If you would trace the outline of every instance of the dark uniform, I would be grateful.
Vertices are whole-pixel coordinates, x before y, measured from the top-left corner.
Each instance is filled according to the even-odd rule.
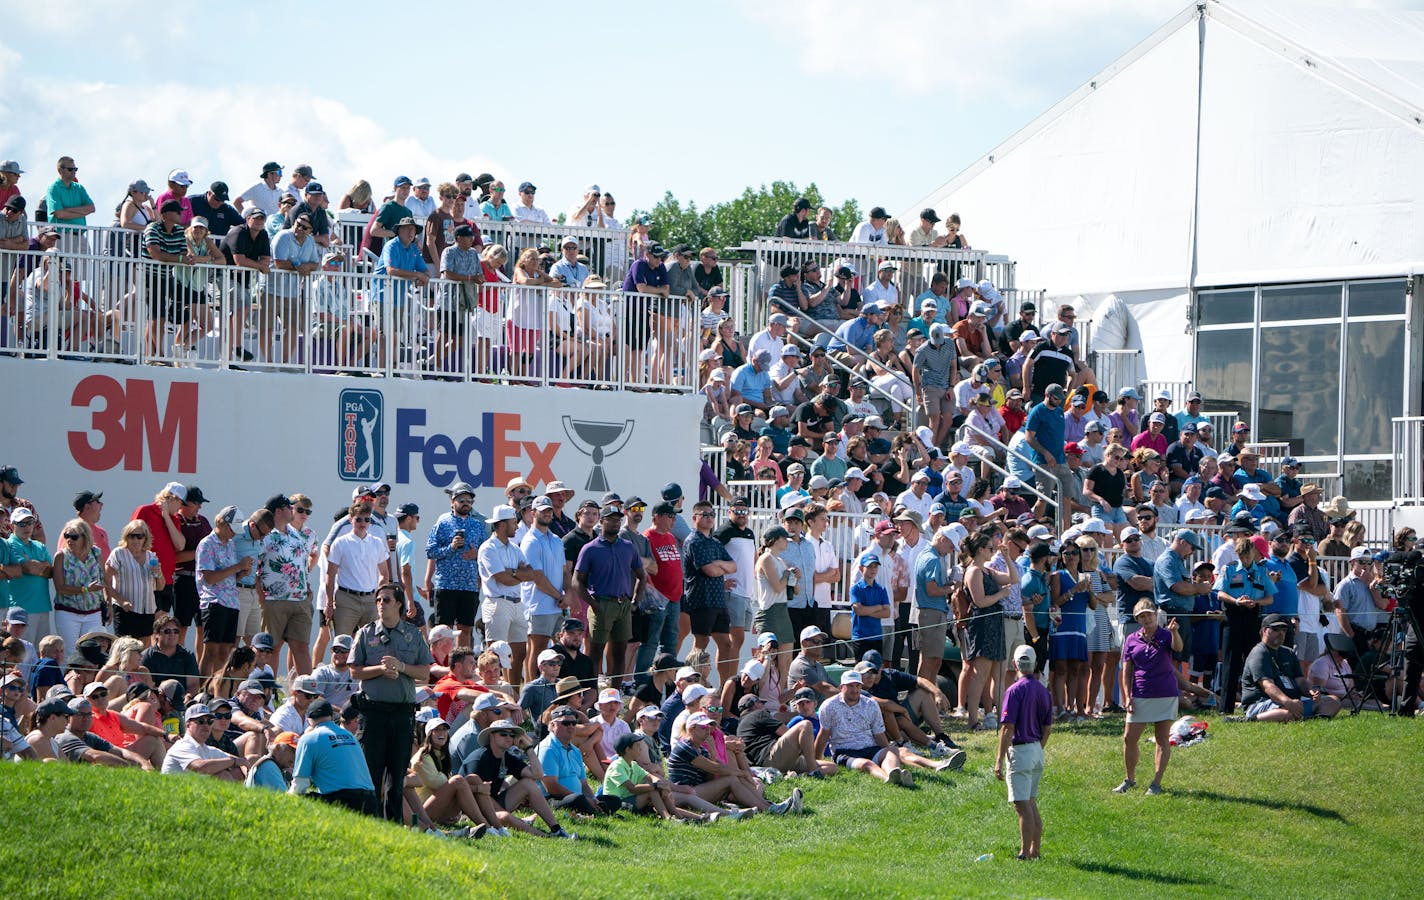
[[[372,783],[384,802],[384,819],[401,821],[404,780],[409,764],[414,735],[415,683],[409,675],[402,674],[395,678],[380,677],[362,680],[360,706],[365,722],[361,740]],[[355,636],[350,664],[357,667],[379,665],[382,657],[391,656],[408,665],[429,665],[434,661],[428,644],[416,625],[402,621],[389,630],[378,620],[360,628]]]

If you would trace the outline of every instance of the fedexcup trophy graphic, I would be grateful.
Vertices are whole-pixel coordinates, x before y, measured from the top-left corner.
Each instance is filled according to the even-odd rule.
[[[562,417],[563,428],[573,446],[582,453],[591,457],[593,464],[584,489],[593,492],[607,492],[610,488],[602,464],[606,458],[619,452],[632,437],[635,421],[630,419],[621,423],[581,420],[576,420],[567,415]]]

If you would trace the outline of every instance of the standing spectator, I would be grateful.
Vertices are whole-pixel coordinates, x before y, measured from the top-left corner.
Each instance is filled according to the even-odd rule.
[[[7,204],[12,198],[19,197],[23,200],[18,184],[20,177],[24,172],[16,160],[4,160],[0,165],[0,204]]]
[[[382,253],[386,241],[396,236],[397,228],[401,220],[409,216],[410,212],[403,202],[410,194],[412,182],[407,176],[402,175],[395,179],[393,187],[394,195],[384,202],[366,226],[362,244],[363,248],[378,256]]]
[[[550,528],[554,515],[554,504],[548,496],[540,496],[533,500],[534,519],[520,544],[520,550],[532,571],[532,578],[520,585],[529,634],[528,660],[536,660],[534,666],[526,663],[525,682],[542,673],[537,664],[555,636],[566,607],[564,588],[564,551],[562,542]]]
[[[807,221],[810,217],[811,203],[804,197],[800,197],[795,201],[792,211],[784,216],[776,226],[775,235],[779,237],[802,240],[808,239],[810,235],[810,226]]]
[[[433,659],[428,645],[416,626],[403,620],[404,600],[400,586],[384,580],[376,594],[379,619],[363,625],[355,637],[351,663],[362,686],[361,710],[365,718],[362,742],[372,784],[379,787],[384,800],[384,817],[389,821],[402,821],[402,798],[414,737],[415,682],[426,682]],[[315,708],[326,701],[317,701],[308,712],[314,716]]]
[[[441,183],[438,189],[439,205],[428,215],[425,225],[424,257],[429,266],[438,267],[441,263],[443,254],[445,249],[455,244],[455,233],[460,206],[458,189],[451,183]]]
[[[320,183],[313,181],[305,186],[302,202],[291,211],[291,218],[295,220],[305,216],[310,219],[313,227],[313,239],[324,250],[331,245],[331,221],[328,213],[329,199]]]
[[[258,587],[261,604],[261,629],[272,635],[279,653],[283,642],[287,645],[292,668],[300,675],[310,674],[312,664],[309,642],[312,629],[312,607],[314,592],[308,581],[309,540],[294,527],[294,505],[291,498],[280,494],[269,499],[264,507],[273,517],[272,529],[262,541]]]
[[[994,768],[995,778],[1007,781],[1009,802],[1014,805],[1019,819],[1021,843],[1018,859],[1035,859],[1041,856],[1042,821],[1037,802],[1038,790],[1044,766],[1043,750],[1052,731],[1052,700],[1047,690],[1035,676],[1036,654],[1031,646],[1021,645],[1014,650],[1013,661],[1019,678],[1005,691],[999,726],[999,739]],[[1007,779],[1003,768],[1007,759]]]
[[[857,225],[850,238],[851,243],[875,243],[882,244],[886,243],[885,225],[890,216],[883,207],[877,206],[871,209],[868,220]]]
[[[511,221],[516,217],[506,201],[506,187],[502,181],[497,180],[490,183],[489,187],[490,195],[480,204],[480,212],[483,217],[498,222]]]
[[[272,216],[278,212],[280,199],[285,192],[277,186],[283,174],[282,167],[276,161],[263,164],[259,181],[240,194],[234,202],[238,211],[245,213],[244,206],[250,204],[263,212],[264,218]]]
[[[710,247],[704,247],[699,251],[698,264],[693,270],[693,276],[698,286],[704,295],[710,296],[714,288],[724,287],[724,274],[720,267],[717,251]]]
[[[133,637],[147,645],[154,632],[156,591],[163,586],[163,577],[157,557],[151,550],[152,536],[146,523],[132,520],[121,533],[121,545],[105,557],[104,569],[107,599],[115,608],[115,633],[122,637]]]
[[[62,155],[57,162],[58,177],[47,189],[45,199],[48,221],[58,230],[64,251],[72,253],[86,250],[82,229],[87,225],[87,216],[95,212],[95,206],[88,192],[77,180],[78,169],[72,157]]]
[[[451,511],[441,516],[428,537],[426,547],[427,565],[425,583],[426,593],[433,597],[433,622],[457,628],[457,646],[470,647],[479,607],[479,588],[478,553],[488,534],[485,524],[480,517],[472,514],[475,497],[475,489],[463,482],[457,482],[445,491],[450,495]]]
[[[103,560],[93,542],[88,526],[82,519],[73,519],[65,523],[61,537],[61,548],[54,555],[51,572],[54,585],[55,630],[64,638],[67,647],[77,646],[81,634],[100,629],[102,609],[106,603],[106,595]],[[23,518],[23,511],[14,518]]]
[[[482,596],[481,615],[486,645],[501,641],[509,643],[511,651],[510,670],[514,679],[522,679],[528,632],[528,623],[522,600],[522,583],[534,582],[534,572],[512,539],[519,521],[516,511],[509,505],[496,505],[486,523],[491,531],[490,538],[481,544],[477,553]]]
[[[524,181],[518,187],[519,205],[514,208],[513,217],[516,221],[547,225],[552,223],[547,213],[542,209],[533,205],[537,189],[535,185],[528,181]]]
[[[259,314],[259,359],[271,362],[278,319],[284,323],[299,321],[302,288],[311,274],[320,268],[322,249],[313,235],[314,225],[311,216],[293,215],[292,228],[280,232],[272,243],[272,267],[278,270],[269,278]],[[293,360],[297,337],[304,329],[283,327],[283,360]]]
[[[737,652],[731,641],[731,624],[727,601],[728,579],[734,584],[737,566],[724,545],[712,536],[715,516],[711,502],[701,501],[694,505],[693,514],[694,529],[683,544],[683,566],[685,581],[683,608],[687,613],[695,649],[706,651],[709,637],[716,643],[719,678],[724,683],[734,679],[737,663]]]
[[[414,182],[411,193],[403,202],[412,216],[420,218],[429,218],[436,210],[436,201],[430,196],[432,186],[428,177],[421,177]]]
[[[304,163],[297,166],[294,170],[288,184],[284,190],[289,195],[300,202],[303,190],[315,180],[313,168],[309,165]]]
[[[228,506],[219,512],[212,532],[198,546],[195,561],[198,580],[203,637],[200,653],[200,668],[204,676],[214,674],[232,651],[236,638],[240,604],[236,577],[249,573],[255,563],[255,558],[240,559],[234,541],[237,529],[242,526],[240,511],[234,506]]]
[[[250,645],[261,628],[262,609],[258,581],[263,542],[273,529],[274,517],[266,508],[254,512],[239,526],[235,526],[234,546],[239,560],[244,561],[250,558],[253,564],[237,577],[239,601],[239,613],[236,628],[237,636]]]
[[[176,202],[181,206],[179,224],[185,228],[190,223],[193,216],[192,202],[187,196],[193,181],[185,169],[173,169],[167,177],[167,189],[156,198],[156,206],[161,210],[162,206],[171,201]]]
[[[568,224],[602,228],[607,227],[607,220],[604,215],[604,211],[600,201],[602,194],[598,184],[588,185],[584,190],[581,202],[571,206],[566,215],[565,220]]]
[[[636,601],[641,600],[646,576],[637,551],[630,542],[618,536],[624,515],[620,507],[608,504],[600,511],[600,534],[585,544],[579,551],[573,570],[574,582],[578,592],[589,605],[590,647],[595,673],[616,674],[626,655],[626,646],[632,634],[632,612]]]
[[[350,209],[368,215],[374,213],[376,209],[373,199],[372,188],[368,180],[360,179],[344,194],[339,202],[338,209],[343,210]]]
[[[211,184],[207,194],[191,201],[195,217],[202,217],[207,221],[210,234],[216,238],[222,238],[232,229],[243,224],[243,217],[229,202],[229,189],[225,182],[216,181]]]
[[[9,525],[13,530],[6,542],[9,582],[9,602],[26,613],[35,634],[43,634],[52,631],[63,636],[65,648],[75,648],[78,637],[86,631],[74,621],[62,628],[59,613],[55,613],[51,622],[51,583],[53,568],[53,557],[44,543],[34,537],[39,521],[31,509],[17,506],[9,515]],[[16,569],[19,573],[17,577],[12,574]]]
[[[350,508],[351,531],[336,538],[329,547],[326,577],[328,614],[336,634],[354,634],[357,629],[374,621],[378,610],[373,599],[380,584],[391,579],[390,554],[385,541],[371,534],[372,507],[364,501],[359,501]]]
[[[1123,737],[1125,779],[1113,792],[1125,793],[1134,787],[1141,735],[1147,724],[1153,724],[1155,745],[1155,765],[1153,779],[1146,791],[1150,796],[1163,793],[1161,782],[1171,755],[1170,728],[1177,716],[1180,691],[1173,656],[1182,652],[1179,619],[1171,617],[1166,628],[1158,628],[1156,605],[1145,599],[1138,602],[1133,614],[1140,628],[1127,637],[1123,645],[1120,691],[1128,712]]]

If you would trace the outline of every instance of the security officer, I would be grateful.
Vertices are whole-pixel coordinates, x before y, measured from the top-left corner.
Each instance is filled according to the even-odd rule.
[[[355,737],[334,720],[335,713],[330,701],[319,699],[311,703],[307,711],[310,727],[298,740],[293,767],[293,778],[288,792],[295,795],[305,794],[311,788],[315,788],[319,797],[327,802],[341,804],[356,811],[375,815],[379,809],[369,771]]]
[[[418,627],[404,620],[405,599],[402,587],[386,580],[376,590],[377,620],[362,627],[356,634],[350,662],[355,678],[361,682],[361,693],[356,697],[365,721],[361,740],[372,783],[384,802],[384,819],[401,822],[404,780],[409,764],[414,735],[415,684],[426,682],[433,659],[429,646]]]

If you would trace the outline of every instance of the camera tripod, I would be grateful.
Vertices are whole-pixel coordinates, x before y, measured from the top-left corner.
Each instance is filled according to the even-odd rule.
[[[1397,600],[1386,624],[1375,664],[1368,676],[1368,691],[1374,692],[1377,672],[1388,683],[1394,685],[1387,702],[1391,715],[1399,715],[1405,687],[1404,678],[1406,667],[1405,640],[1409,627],[1418,628],[1411,605],[1407,599]]]

